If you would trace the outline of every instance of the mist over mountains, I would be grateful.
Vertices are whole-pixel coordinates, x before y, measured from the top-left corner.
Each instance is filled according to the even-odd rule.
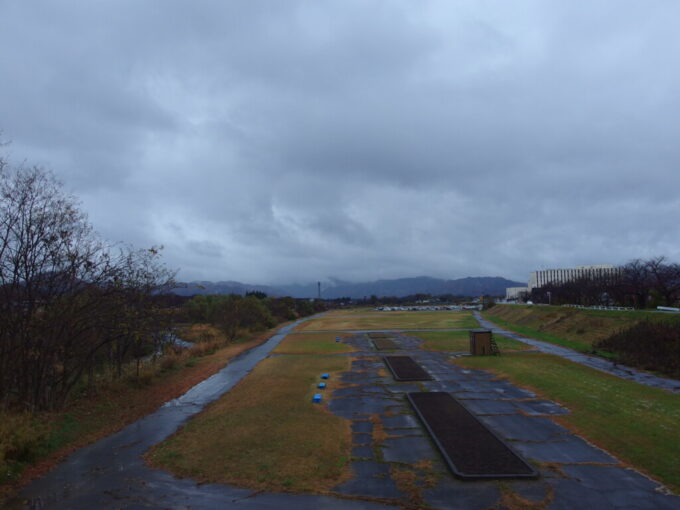
[[[321,283],[321,298],[331,299],[343,297],[358,298],[369,297],[373,295],[380,297],[390,296],[401,297],[421,293],[434,295],[449,294],[457,296],[476,296],[485,295],[504,296],[506,287],[526,286],[526,282],[513,281],[500,277],[470,277],[448,280],[423,276],[419,277],[379,280],[368,282],[349,282],[333,279]],[[281,285],[277,286],[254,285],[233,281],[212,282],[202,281],[183,283],[172,291],[176,294],[186,296],[198,294],[243,294],[254,291],[260,291],[272,296],[290,296],[298,298],[310,298],[317,297],[317,283]]]

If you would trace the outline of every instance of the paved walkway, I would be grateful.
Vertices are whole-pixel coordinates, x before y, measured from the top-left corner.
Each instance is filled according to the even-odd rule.
[[[496,333],[522,342],[532,346],[539,351],[559,356],[606,373],[622,378],[630,380],[649,386],[664,389],[676,393],[680,393],[680,381],[661,377],[634,369],[599,357],[580,353],[571,349],[523,336],[503,329],[481,316],[480,312],[474,312],[475,317],[483,328],[489,329]]]
[[[395,335],[394,340],[402,349],[388,354],[410,355],[434,377],[432,381],[400,383],[393,380],[367,335],[360,334],[343,341],[356,345],[359,351],[350,371],[341,375],[345,387],[335,391],[328,407],[334,414],[352,420],[353,439],[352,462],[355,478],[335,488],[337,492],[350,496],[392,498],[395,503],[425,504],[440,510],[506,508],[502,486],[496,481],[459,481],[451,475],[427,434],[405,400],[404,393],[412,391],[446,391],[453,395],[520,453],[538,465],[541,477],[534,481],[504,481],[505,498],[511,493],[525,500],[524,505],[541,502],[550,509],[596,508],[600,510],[615,509],[680,509],[680,497],[661,494],[659,485],[634,470],[625,468],[617,459],[555,423],[551,417],[568,413],[568,409],[479,370],[468,370],[451,363],[452,353],[419,350],[421,340],[401,334]]]

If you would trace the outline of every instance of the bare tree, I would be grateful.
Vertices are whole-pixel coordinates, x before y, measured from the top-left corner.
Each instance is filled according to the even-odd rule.
[[[87,370],[92,369],[108,346],[124,338],[127,342],[118,360],[125,359],[132,344],[148,332],[151,308],[145,306],[146,300],[163,284],[171,281],[173,275],[158,263],[158,250],[136,251],[126,248],[113,249],[96,236],[74,197],[64,193],[61,185],[51,173],[38,167],[11,167],[5,159],[0,159],[0,396],[5,406],[13,402],[32,410],[59,407]]]

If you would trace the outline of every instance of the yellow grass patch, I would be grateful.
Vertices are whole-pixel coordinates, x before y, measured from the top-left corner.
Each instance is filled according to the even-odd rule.
[[[285,338],[274,350],[275,353],[295,354],[317,354],[354,352],[356,349],[352,346],[335,340],[337,336],[346,337],[351,335],[338,333],[325,332],[321,333],[307,333],[289,334]]]
[[[410,332],[406,334],[422,339],[423,343],[421,347],[423,350],[442,351],[469,352],[470,348],[469,331],[429,331],[425,332]],[[515,340],[499,335],[494,335],[494,339],[502,352],[518,351],[531,349],[531,346]]]
[[[167,441],[157,446],[147,455],[153,466],[164,468],[180,476],[189,477],[205,482],[223,482],[256,489],[287,491],[319,491],[329,489],[351,476],[348,464],[351,441],[350,422],[328,412],[324,404],[313,404],[311,400],[313,393],[322,392],[326,399],[339,382],[334,376],[339,372],[350,369],[350,357],[306,355],[302,356],[279,356],[266,359],[248,376],[231,391],[207,408]],[[316,385],[323,372],[331,373],[327,390],[317,390]]]
[[[341,331],[395,329],[395,330],[416,329],[460,329],[477,327],[478,323],[469,311],[447,311],[419,312],[414,311],[394,312],[352,311],[335,311],[325,314],[319,318],[308,321],[299,325],[296,329],[300,331]]]
[[[182,326],[178,328],[177,335],[183,340],[190,342],[196,343],[210,341],[227,341],[227,337],[221,330],[210,324],[204,323],[196,323]]]

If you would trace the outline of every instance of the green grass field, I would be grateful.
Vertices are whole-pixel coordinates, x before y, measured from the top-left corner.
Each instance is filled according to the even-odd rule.
[[[169,439],[153,448],[147,457],[154,466],[172,471],[176,475],[192,478],[204,482],[222,482],[256,489],[286,491],[320,491],[331,487],[349,476],[348,455],[350,444],[350,422],[325,411],[325,404],[315,404],[310,401],[321,373],[332,373],[324,395],[329,396],[338,382],[332,375],[349,368],[351,358],[344,356],[301,355],[269,358],[260,363],[251,374],[232,390],[210,406]]]
[[[272,352],[282,354],[307,354],[344,353],[356,351],[351,345],[335,341],[336,336],[347,336],[340,333],[307,333],[289,334],[284,339]]]
[[[376,312],[369,310],[354,310],[346,311],[332,311],[320,318],[308,321],[295,328],[299,331],[343,331],[392,329],[396,330],[419,329],[468,329],[478,327],[478,323],[473,317],[471,312],[463,311],[409,312]]]
[[[458,359],[456,363],[466,367],[491,370],[500,376],[507,377],[515,384],[532,389],[547,398],[559,402],[571,410],[571,414],[554,418],[560,423],[630,464],[664,483],[677,493],[680,489],[680,443],[677,426],[680,422],[680,395],[674,394],[615,377],[551,355],[532,353],[513,353],[499,357],[470,357]]]
[[[408,335],[420,338],[424,341],[421,347],[426,350],[441,351],[470,352],[469,331],[437,331],[419,332],[415,332],[407,332]],[[505,337],[498,335],[493,336],[501,352],[518,351],[532,349],[527,344]]]

